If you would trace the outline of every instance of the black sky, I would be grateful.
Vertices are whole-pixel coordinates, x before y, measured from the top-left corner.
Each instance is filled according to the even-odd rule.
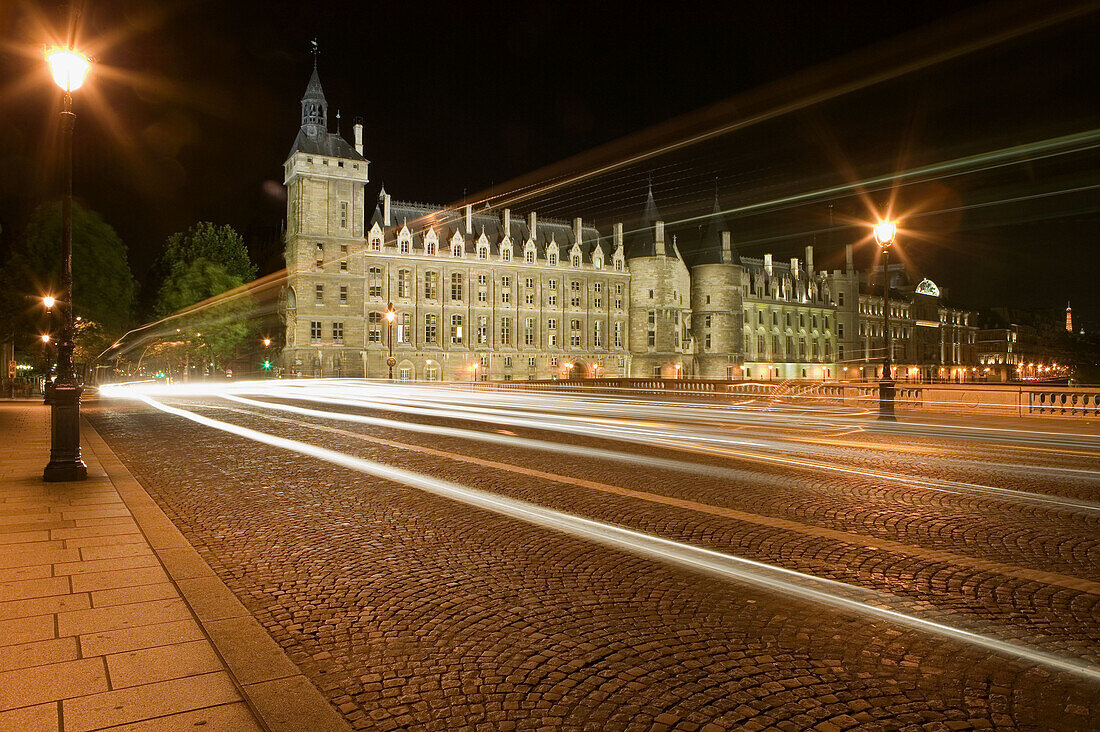
[[[280,196],[281,166],[299,124],[298,102],[310,71],[309,40],[316,36],[321,44],[320,68],[333,122],[338,109],[348,138],[353,119],[362,116],[373,178],[398,198],[446,203],[662,122],[832,62],[840,56],[937,30],[965,9],[957,2],[881,3],[727,2],[466,4],[462,3],[151,2],[134,0],[86,0],[80,36],[99,61],[95,78],[77,96],[76,194],[115,226],[127,244],[135,272],[142,280],[169,234],[204,219],[233,224],[245,233],[263,270],[280,267],[274,234],[285,212]],[[708,208],[717,177],[724,206],[735,207],[888,171],[900,164],[913,166],[1100,127],[1100,105],[1096,94],[1098,13],[1093,14],[745,130],[547,197],[539,209],[560,216],[582,215],[603,225],[640,207],[646,180],[652,176],[659,203],[680,216]],[[905,191],[903,201],[928,211],[963,210],[921,217],[929,235],[910,249],[914,265],[967,304],[1054,307],[1071,298],[1081,316],[1097,321],[1097,190],[1050,196],[1051,192],[1100,184],[1095,150],[946,180]],[[44,31],[63,27],[66,2],[16,3],[0,7],[0,31],[6,39],[0,100],[0,219],[6,247],[34,206],[49,196],[56,94],[41,64]],[[824,204],[730,219],[743,254],[795,251],[815,239],[827,265],[843,258],[838,242],[822,235]],[[991,17],[1020,18],[1022,7],[1040,17],[1051,4],[993,4]],[[837,197],[840,216],[863,216],[858,199]]]

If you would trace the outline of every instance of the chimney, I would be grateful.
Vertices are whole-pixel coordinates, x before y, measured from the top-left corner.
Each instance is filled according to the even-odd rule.
[[[623,246],[623,224],[620,222],[613,225],[613,242],[616,249]]]
[[[390,205],[391,199],[389,194],[385,192],[383,199],[383,212],[384,226],[389,227],[391,224],[391,209]]]
[[[731,235],[729,231],[721,231],[721,245],[722,249],[721,254],[721,261],[724,263],[732,263],[732,250]]]
[[[766,253],[764,256],[764,267],[766,272],[770,277],[773,273],[772,254]]]
[[[535,211],[529,212],[528,221],[529,235],[532,240],[536,240],[537,228],[537,215]]]
[[[573,219],[574,239],[576,245],[580,246],[582,242],[582,230],[583,232],[582,218],[578,217]]]
[[[469,236],[473,234],[472,221],[472,205],[467,204],[465,208],[465,224],[466,232]]]
[[[361,155],[363,154],[363,125],[357,122],[353,127],[354,141],[354,146],[357,153]]]
[[[854,272],[853,259],[853,245],[848,243],[845,247],[846,262],[845,265],[845,273],[850,274]]]
[[[798,258],[792,257],[790,261],[790,265],[791,273],[794,279],[800,279],[799,262]]]
[[[805,247],[805,263],[807,274],[812,278],[814,271],[813,246],[811,245]]]
[[[504,236],[510,238],[510,209],[505,208],[503,212],[503,220]]]
[[[654,225],[655,233],[655,253],[660,256],[664,256],[666,254],[665,245],[665,240],[664,221],[656,221]]]

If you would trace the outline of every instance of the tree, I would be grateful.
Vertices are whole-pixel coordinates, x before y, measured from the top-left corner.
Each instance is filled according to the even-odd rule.
[[[73,202],[73,280],[74,314],[84,321],[99,324],[97,342],[117,337],[129,327],[137,285],[129,268],[125,246],[113,228],[98,213]],[[57,296],[60,290],[61,209],[59,202],[42,204],[34,211],[22,236],[17,242],[0,275],[0,316],[8,328],[27,333],[34,332],[45,323],[40,297],[48,293]],[[85,356],[96,344],[82,344],[79,339],[84,334],[78,330],[76,346]]]
[[[158,316],[164,317],[239,287],[254,279],[256,271],[249,258],[241,236],[229,226],[217,226],[208,222],[200,222],[187,231],[170,235],[159,266],[166,276],[158,292],[155,311]],[[254,328],[251,322],[253,303],[251,296],[245,292],[232,297],[213,301],[200,309],[177,318],[173,323],[183,335],[195,360],[201,362],[208,361],[220,366],[233,357],[237,347],[252,335]]]

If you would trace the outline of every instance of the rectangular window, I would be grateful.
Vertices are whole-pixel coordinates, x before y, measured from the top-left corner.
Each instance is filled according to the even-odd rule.
[[[407,344],[411,341],[411,337],[412,326],[411,321],[411,314],[407,313],[402,313],[400,322],[397,327],[397,339],[398,343]]]
[[[613,329],[614,337],[614,348],[623,348],[623,322],[616,322]]]
[[[334,322],[332,325],[332,336],[334,344],[343,344],[344,341],[343,336],[343,322]]]
[[[310,326],[310,343],[316,344],[321,342],[322,332],[322,324],[318,321],[311,321]]]
[[[614,302],[614,306],[616,310],[622,310],[622,300],[617,298]]]
[[[508,275],[501,278],[501,301],[504,305],[510,303],[511,285],[511,279]]]
[[[347,299],[348,289],[346,285],[341,285],[339,289],[339,301],[340,305],[347,305]]]
[[[535,342],[535,335],[534,318],[527,317],[529,318],[525,318],[524,331],[524,344],[527,346],[532,346]]]
[[[593,347],[598,348],[603,348],[602,327],[602,321],[596,320],[593,324]]]
[[[348,202],[344,201],[340,201],[340,227],[344,229],[348,228]]]
[[[793,336],[789,335],[786,338],[786,355],[793,355]],[[804,354],[800,354],[801,357]]]
[[[315,304],[323,304],[324,296],[324,288],[323,284],[315,284]]]
[[[368,296],[372,298],[381,298],[383,291],[383,273],[381,267],[371,266],[368,272]]]
[[[373,311],[368,314],[368,323],[367,340],[371,343],[381,343],[382,339],[382,327],[383,317],[381,312]]]
[[[547,342],[549,347],[555,347],[558,345],[557,322],[554,318],[547,319]]]
[[[704,346],[705,350],[710,350],[712,346],[712,337],[709,333],[705,335]]]
[[[477,325],[477,345],[487,345],[488,325],[488,316],[482,315],[478,316]]]
[[[844,293],[845,292],[841,291],[838,294],[838,305],[843,306],[844,304]]]
[[[403,269],[398,271],[398,296],[401,298],[409,298],[412,296],[411,291],[411,270]]]
[[[506,346],[510,345],[511,322],[511,318],[507,316],[501,318],[500,325],[500,346]]]
[[[451,273],[451,301],[461,301],[463,298],[463,275],[460,273]]]
[[[570,321],[570,347],[577,348],[581,346],[581,321],[574,319]]]
[[[433,344],[437,343],[437,335],[438,317],[434,314],[425,314],[424,341],[427,344]]]
[[[459,314],[455,314],[451,316],[451,320],[450,343],[457,345],[461,345],[463,342],[463,316]]]
[[[424,298],[428,300],[435,300],[437,296],[438,280],[438,273],[434,271],[426,271],[424,274]]]
[[[647,316],[647,323],[648,327],[647,338],[648,347],[655,347],[656,335],[655,329],[656,325],[656,311],[648,311]]]
[[[593,297],[593,308],[597,310],[602,309],[602,297]]]
[[[709,328],[711,327],[712,323],[712,316],[708,315],[707,314],[704,318],[704,327]]]
[[[837,327],[837,336],[843,338],[844,336],[844,327],[843,323],[838,322]]]

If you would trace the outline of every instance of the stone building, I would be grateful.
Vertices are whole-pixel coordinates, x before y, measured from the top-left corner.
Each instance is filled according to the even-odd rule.
[[[393,200],[384,188],[374,201],[365,200],[371,165],[363,155],[362,124],[353,126],[354,145],[328,130],[328,107],[315,66],[301,103],[301,126],[283,169],[288,200],[285,251],[287,270],[281,313],[285,326],[283,366],[288,375],[385,378],[392,350],[394,377],[401,380],[521,380],[606,377],[714,378],[755,380],[873,378],[881,358],[881,297],[848,262],[845,270],[817,271],[811,246],[803,258],[780,262],[767,253],[760,258],[739,257],[717,202],[687,261],[662,219],[650,188],[638,224],[625,234],[622,222],[602,232],[580,220],[550,220],[532,211],[518,216],[508,209],[452,208]],[[897,310],[895,356],[931,366],[963,364],[974,349],[967,313],[946,306],[919,287],[892,293],[890,306]],[[927,326],[940,340],[938,354],[923,330]]]

